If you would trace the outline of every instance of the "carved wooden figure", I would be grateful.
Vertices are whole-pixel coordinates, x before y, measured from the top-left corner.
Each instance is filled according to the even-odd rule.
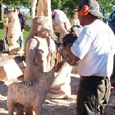
[[[12,115],[13,111],[13,107],[15,107],[18,115],[23,115],[23,107],[25,107],[26,113],[26,115],[32,115],[32,111],[35,111],[36,115],[41,115],[42,105],[46,97],[46,95],[51,86],[52,83],[54,79],[54,73],[53,69],[55,62],[55,58],[54,60],[55,54],[55,44],[49,36],[49,35],[46,30],[45,32],[44,29],[46,29],[51,30],[51,26],[49,23],[49,18],[44,16],[40,16],[42,17],[37,17],[33,19],[31,29],[28,38],[26,42],[26,66],[24,76],[24,82],[20,82],[11,84],[8,88],[8,93],[7,104],[9,115]]]
[[[18,39],[21,34],[21,28],[19,20],[17,11],[11,11],[4,17],[8,18],[8,23],[4,23],[4,31],[6,27],[7,29],[7,33],[10,39],[9,40],[9,51],[18,47],[19,47],[19,44],[17,42]],[[6,35],[6,30],[5,33]]]

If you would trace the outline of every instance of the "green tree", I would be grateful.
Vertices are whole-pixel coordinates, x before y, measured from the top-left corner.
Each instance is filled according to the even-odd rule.
[[[114,11],[114,6],[113,8],[111,4],[115,4],[115,0],[96,0],[98,1],[101,8],[105,8],[106,18],[108,18],[108,15]]]
[[[68,16],[71,16],[73,9],[76,9],[78,4],[81,0],[51,0],[52,5],[52,9],[60,9],[64,11]],[[31,0],[1,0],[3,3],[9,6],[14,8],[18,6],[27,6],[25,7],[31,6]],[[114,9],[113,8],[110,4],[114,3],[115,5],[115,0],[97,0],[99,3],[101,8],[105,8],[106,13],[106,17],[109,13],[113,12]]]
[[[73,9],[77,8],[78,3],[82,0],[52,0],[52,9],[60,9],[64,11],[68,16],[71,16]],[[114,9],[111,5],[111,4],[115,4],[115,0],[97,0],[99,3],[101,8],[105,8],[106,17],[108,17],[109,14],[114,11]]]
[[[69,16],[71,16],[73,11],[73,10],[77,8],[77,4],[81,1],[79,0],[52,0],[52,9],[58,9],[62,10]]]
[[[2,0],[3,3],[10,7],[14,8],[18,6],[23,6],[27,7],[30,6],[31,2],[31,0]]]

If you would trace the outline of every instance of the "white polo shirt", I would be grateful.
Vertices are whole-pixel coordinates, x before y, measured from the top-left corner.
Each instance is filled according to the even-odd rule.
[[[113,68],[113,56],[115,52],[115,37],[112,31],[109,26],[102,22],[102,21],[98,19],[89,25],[85,26],[84,27],[79,35],[78,39],[76,40],[71,48],[72,53],[81,59],[78,63],[78,67],[77,70],[80,75],[85,76],[89,76],[93,75],[98,76],[108,76],[108,77],[112,74]]]
[[[53,20],[53,25],[54,29],[56,26],[57,32],[59,28],[59,31],[61,27],[62,29],[64,26],[65,21],[67,24],[67,29],[68,31],[71,27],[70,21],[69,20],[64,12],[60,10],[54,10],[55,14],[55,18]],[[58,29],[57,30],[57,28],[58,28]]]

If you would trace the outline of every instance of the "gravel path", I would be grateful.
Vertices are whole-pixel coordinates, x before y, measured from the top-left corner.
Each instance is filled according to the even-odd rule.
[[[72,75],[71,73],[71,81],[72,95],[73,99],[46,99],[43,106],[43,115],[76,115],[76,97],[75,93],[77,93],[78,86],[79,82],[79,78],[78,75],[73,73]],[[7,94],[7,88],[9,88],[5,85],[1,85],[0,83],[0,115],[8,115],[7,106],[6,108]],[[109,103],[105,109],[106,115],[115,115],[115,89],[112,89],[111,92],[111,96],[109,102]]]

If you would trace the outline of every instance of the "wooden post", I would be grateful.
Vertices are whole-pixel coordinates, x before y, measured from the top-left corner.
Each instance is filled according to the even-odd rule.
[[[0,62],[0,80],[6,80],[6,81],[10,80],[15,79],[20,76],[23,75],[23,74],[17,63],[16,63],[14,59],[9,59],[11,60],[8,60]]]
[[[31,15],[32,19],[35,17],[36,13],[36,8],[37,0],[31,0]]]
[[[43,15],[49,17],[50,21],[49,23],[51,24],[52,30],[52,34],[53,32],[52,19],[51,14],[52,10],[51,12],[51,0],[40,0],[38,1],[37,12],[37,16],[42,16]]]

